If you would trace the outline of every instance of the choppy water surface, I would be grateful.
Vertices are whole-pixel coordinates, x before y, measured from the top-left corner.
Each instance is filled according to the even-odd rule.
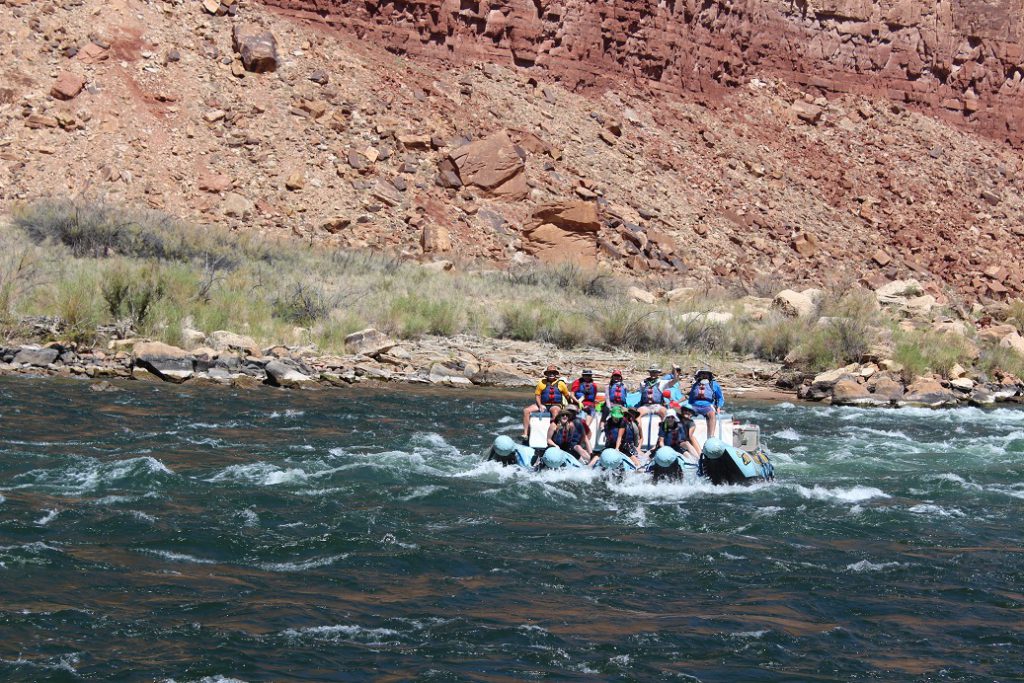
[[[778,482],[748,489],[651,484],[639,478],[616,482],[585,474],[526,475],[478,461],[496,431],[514,432],[521,396],[379,391],[254,392],[127,384],[117,393],[93,393],[84,382],[1,380],[0,393],[0,680],[417,680],[422,681],[607,680],[795,681],[800,680],[1020,680],[1024,675],[1024,531],[1024,410],[888,411],[754,404],[736,408],[737,415],[761,424],[776,457]]]

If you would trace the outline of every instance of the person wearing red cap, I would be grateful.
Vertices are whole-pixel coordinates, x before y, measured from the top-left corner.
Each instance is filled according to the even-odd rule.
[[[602,412],[605,420],[607,420],[609,411],[612,406],[619,406],[625,411],[628,389],[623,380],[623,374],[621,369],[613,369],[608,387]]]
[[[539,381],[535,388],[535,402],[524,409],[523,416],[523,439],[529,439],[529,425],[530,415],[535,412],[547,410],[551,412],[552,423],[556,420],[564,401],[580,404],[579,400],[572,394],[565,382],[559,376],[558,368],[552,364],[546,368],[543,379]]]

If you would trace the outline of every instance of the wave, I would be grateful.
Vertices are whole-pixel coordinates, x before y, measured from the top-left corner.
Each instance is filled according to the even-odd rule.
[[[965,513],[956,508],[944,508],[938,505],[932,504],[919,504],[908,508],[908,511],[915,514],[930,516],[935,516],[956,518],[965,517]]]
[[[883,571],[888,569],[907,566],[903,563],[897,562],[889,562],[873,563],[866,559],[847,565],[844,570],[857,573]]]
[[[147,479],[153,475],[174,475],[174,472],[152,455],[110,462],[102,462],[93,458],[84,458],[73,464],[62,468],[32,470],[15,477],[13,489],[40,489],[58,494],[78,496],[93,492],[101,487],[129,482],[134,479]]]
[[[796,430],[792,428],[785,428],[778,432],[772,434],[770,438],[777,438],[790,441],[799,441],[803,439],[803,436]]]
[[[274,562],[257,563],[255,566],[266,571],[288,573],[286,572],[301,572],[320,567],[332,565],[336,562],[347,558],[350,554],[346,553],[320,558],[314,558],[300,562]]]
[[[258,462],[241,465],[232,465],[222,470],[213,476],[205,480],[209,483],[220,483],[225,482],[254,484],[262,486],[274,486],[284,484],[306,483],[309,476],[304,470],[296,468],[283,469],[275,465],[264,462]]]
[[[45,512],[47,513],[34,522],[38,525],[43,526],[48,524],[52,521],[59,515],[59,511],[56,509],[50,509]]]
[[[891,496],[877,488],[858,485],[847,488],[827,488],[819,485],[809,488],[799,484],[789,484],[788,486],[797,492],[801,497],[812,500],[845,502],[846,503],[857,503],[876,498],[890,498]]]
[[[206,565],[220,564],[215,560],[197,557],[192,555],[170,551],[151,549],[143,549],[139,552],[160,557],[175,562]]]
[[[368,644],[380,644],[384,638],[396,638],[401,635],[398,631],[387,628],[373,628],[352,624],[344,624],[342,625],[326,625],[296,629],[292,628],[284,630],[281,635],[294,640],[324,640],[332,642],[358,642]]]

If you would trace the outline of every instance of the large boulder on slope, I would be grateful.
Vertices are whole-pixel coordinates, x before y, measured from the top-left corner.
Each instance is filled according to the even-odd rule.
[[[45,367],[55,362],[58,358],[60,354],[57,348],[42,348],[22,347],[14,356],[12,362],[35,367]]]
[[[844,378],[836,382],[832,389],[832,403],[836,405],[856,405],[873,404],[881,401],[870,394],[865,386],[850,378]]]
[[[525,165],[508,134],[504,131],[499,131],[483,139],[458,147],[450,153],[448,159],[455,168],[462,184],[475,186],[495,196],[513,199],[525,198],[528,193],[528,187],[525,181]]]
[[[248,71],[257,73],[274,72],[278,66],[277,45],[275,36],[270,31],[261,31],[257,28],[238,24],[233,31],[233,45],[234,51],[240,54],[243,66]]]
[[[772,307],[787,316],[794,317],[804,317],[812,315],[815,309],[815,303],[809,295],[789,289],[777,293],[772,302]]]

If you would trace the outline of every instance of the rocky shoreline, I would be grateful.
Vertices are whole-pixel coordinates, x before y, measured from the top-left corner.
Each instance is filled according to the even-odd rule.
[[[364,382],[412,384],[433,386],[531,388],[548,363],[555,362],[568,375],[590,366],[601,376],[613,367],[625,368],[627,376],[641,378],[650,359],[594,349],[568,352],[547,344],[488,339],[464,335],[451,338],[432,337],[400,342],[370,328],[347,337],[347,355],[321,355],[311,346],[277,346],[261,348],[249,337],[221,330],[199,340],[191,350],[142,339],[112,340],[105,349],[81,348],[66,342],[0,348],[0,375],[51,376],[99,380],[97,390],[111,386],[103,380],[117,379],[253,389],[264,386],[292,389],[344,387]],[[897,370],[873,363],[855,364],[823,373],[811,374],[787,369],[783,365],[748,359],[716,363],[716,369],[728,396],[780,401],[801,401],[869,407],[925,407],[988,406],[998,403],[1024,403],[1024,383],[1010,375],[993,382],[977,382],[964,376],[948,380],[928,375],[906,384]]]

